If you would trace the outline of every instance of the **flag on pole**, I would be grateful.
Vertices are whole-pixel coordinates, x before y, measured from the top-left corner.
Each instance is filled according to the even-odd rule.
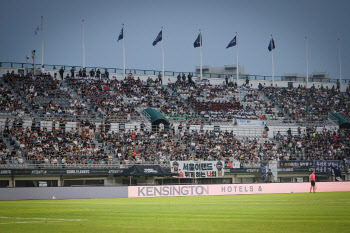
[[[201,33],[200,33],[194,43],[194,48],[201,47],[202,45],[202,40]]]
[[[236,46],[237,42],[236,39],[236,35],[229,43],[226,48],[226,49],[231,47]]]
[[[39,24],[34,31],[34,34],[37,35],[40,30]]]
[[[162,41],[162,30],[161,30],[154,41],[153,41],[152,45],[155,46],[158,42]]]
[[[124,35],[123,30],[123,28],[122,28],[118,38],[118,39],[117,43],[118,41],[123,39],[123,33]]]
[[[274,38],[271,38],[268,48],[269,51],[273,51],[271,50],[275,49],[275,43],[273,39]]]

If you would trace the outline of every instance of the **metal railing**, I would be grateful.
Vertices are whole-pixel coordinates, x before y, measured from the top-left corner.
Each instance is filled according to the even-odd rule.
[[[58,73],[61,68],[62,67],[65,71],[69,71],[73,68],[76,74],[80,69],[83,69],[83,67],[78,65],[77,66],[67,65],[56,65],[44,64],[45,70],[56,70]],[[0,67],[7,68],[20,68],[24,69],[28,68],[30,71],[33,67],[33,64],[29,63],[28,64],[24,63],[14,62],[0,62]],[[126,74],[131,73],[135,75],[157,75],[163,72],[160,70],[153,70],[133,69],[127,69],[125,70]],[[91,71],[92,70],[97,70],[99,69],[103,74],[107,69],[109,73],[114,73],[123,74],[123,69],[119,68],[112,68],[104,67],[93,66],[89,67],[85,67],[85,69],[87,73]],[[165,72],[165,76],[175,76],[185,74],[186,76],[190,73],[194,73],[192,72],[184,72],[168,71],[164,71]],[[41,64],[36,64],[34,69],[41,69]]]
[[[28,163],[18,164],[0,164],[0,169],[71,169],[76,168],[80,169],[84,168],[85,169],[91,168],[98,169],[125,169],[130,167],[134,165],[138,165],[142,166],[147,165],[159,165],[162,167],[166,167],[170,168],[170,163],[163,164],[159,163],[155,163],[144,161],[140,163],[133,161],[129,161],[128,164],[32,164]]]
[[[0,67],[7,68],[19,68],[26,69],[24,68],[33,69],[33,64],[29,63],[11,62],[0,62]],[[54,70],[55,67],[57,72],[62,68],[66,71],[70,71],[73,67],[76,73],[81,69],[84,67],[77,65],[78,66],[66,65],[56,65],[44,64],[45,70]],[[87,73],[93,70],[100,70],[103,74],[107,69],[109,73],[115,73],[122,74],[124,69],[118,68],[112,68],[104,67],[92,66],[90,67],[85,67]],[[157,70],[129,69],[126,69],[126,73],[131,73],[135,75],[157,75],[163,71]],[[251,80],[271,81],[273,76],[257,75],[245,75],[239,75],[239,79],[244,80],[248,78]],[[274,80],[277,81],[303,82],[306,82],[306,78],[302,77],[275,76],[274,76]],[[165,71],[165,76],[176,76],[185,74],[186,76],[190,73],[194,75],[193,79],[194,78],[198,77],[200,73],[194,72],[185,72],[169,71]],[[209,73],[203,72],[203,78],[218,78],[225,79],[226,76],[230,76],[232,74],[227,74]],[[338,79],[314,78],[309,78],[309,82],[327,82],[336,83]],[[350,78],[342,79],[342,83],[350,83]],[[34,69],[41,69],[41,64],[36,64]],[[234,75],[235,81],[237,77]]]

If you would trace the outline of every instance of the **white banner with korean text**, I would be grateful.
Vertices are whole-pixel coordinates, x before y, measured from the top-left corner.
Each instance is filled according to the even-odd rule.
[[[179,174],[178,178],[207,178],[220,177],[224,176],[224,162],[222,161],[172,161],[170,162],[171,168],[171,172],[173,173],[177,173]]]

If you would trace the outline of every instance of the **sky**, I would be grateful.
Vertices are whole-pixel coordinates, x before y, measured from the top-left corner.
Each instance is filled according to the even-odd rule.
[[[37,49],[37,63],[41,63],[41,36],[33,34],[35,29],[40,24],[41,16],[44,16],[44,64],[82,66],[82,20],[85,20],[85,44],[86,66],[112,67],[123,68],[123,43],[117,39],[123,24],[125,24],[125,38],[126,68],[154,70],[162,70],[161,42],[152,47],[153,42],[163,25],[164,29],[163,37],[164,43],[165,71],[193,72],[196,65],[200,64],[199,48],[194,48],[193,44],[201,28],[203,41],[203,65],[219,67],[236,63],[236,47],[225,48],[237,31],[238,37],[239,65],[244,66],[246,74],[271,76],[271,53],[267,48],[272,34],[276,47],[274,54],[275,77],[288,73],[306,74],[305,37],[308,37],[308,50],[309,72],[327,72],[333,80],[339,77],[338,37],[341,43],[342,77],[350,79],[350,0],[344,0],[204,0],[200,1],[182,0],[121,0],[108,1],[104,0],[63,0],[59,1],[45,0],[0,0],[0,62],[25,62],[26,55],[30,56],[32,50]]]

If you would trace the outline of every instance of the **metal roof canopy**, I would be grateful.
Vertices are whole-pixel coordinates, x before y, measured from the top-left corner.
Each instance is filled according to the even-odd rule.
[[[336,113],[332,113],[332,116],[335,117],[338,122],[340,128],[345,129],[343,128],[347,129],[350,129],[350,122],[340,114]]]
[[[170,124],[170,123],[161,113],[156,110],[151,108],[148,108],[144,110],[149,116],[152,124],[152,126],[159,126],[160,123],[163,123],[166,129]]]

